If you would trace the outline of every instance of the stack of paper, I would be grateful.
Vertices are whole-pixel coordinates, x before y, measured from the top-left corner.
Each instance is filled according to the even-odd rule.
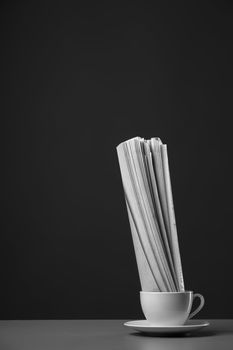
[[[167,147],[159,138],[154,138],[147,140],[139,137],[135,137],[122,143],[117,146],[117,150],[121,173],[127,209],[132,235],[142,290],[147,291],[173,292],[178,291],[184,291],[184,285],[177,233],[168,160]]]

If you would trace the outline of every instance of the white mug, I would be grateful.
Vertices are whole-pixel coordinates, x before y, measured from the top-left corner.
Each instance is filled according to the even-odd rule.
[[[140,291],[140,297],[141,307],[146,318],[150,323],[156,326],[161,326],[182,325],[189,319],[195,315],[203,308],[204,304],[204,297],[200,294],[195,294],[191,291],[179,292],[148,292]],[[191,314],[190,312],[192,307],[193,301],[196,297],[200,298],[200,304]]]

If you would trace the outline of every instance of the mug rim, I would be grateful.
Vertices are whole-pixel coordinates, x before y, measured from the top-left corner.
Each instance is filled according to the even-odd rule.
[[[181,291],[177,292],[158,292],[150,291],[152,292],[144,291],[140,291],[140,294],[153,294],[157,295],[166,294],[172,295],[170,294],[189,294],[194,292],[192,291],[187,291],[179,292]]]

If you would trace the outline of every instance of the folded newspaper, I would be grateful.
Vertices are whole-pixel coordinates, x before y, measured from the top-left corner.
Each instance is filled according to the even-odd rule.
[[[117,146],[117,150],[127,209],[134,247],[142,290],[145,291],[169,292],[184,291],[184,284],[175,217],[170,176],[167,149],[167,145],[163,144],[159,138],[153,138],[146,140],[140,137],[136,137],[121,143]]]

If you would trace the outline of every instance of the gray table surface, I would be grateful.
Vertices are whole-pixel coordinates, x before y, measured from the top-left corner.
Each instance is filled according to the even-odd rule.
[[[15,349],[20,350],[43,350],[48,350],[93,349],[97,350],[114,349],[125,350],[129,349],[140,350],[153,350],[157,349],[162,350],[184,350],[206,349],[217,350],[233,349],[233,320],[207,320],[211,323],[209,327],[199,332],[184,336],[156,337],[144,336],[122,325],[126,320],[29,320],[27,321],[15,320],[13,321],[0,321],[0,350],[11,350]]]

